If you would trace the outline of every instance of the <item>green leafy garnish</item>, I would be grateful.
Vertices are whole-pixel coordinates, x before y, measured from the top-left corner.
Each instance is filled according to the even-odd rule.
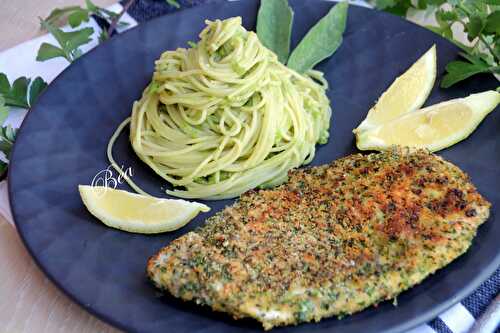
[[[66,19],[75,12],[78,11],[82,10],[80,6],[67,6],[69,7],[58,8],[54,9],[45,20],[51,24],[56,24],[64,19]]]
[[[18,130],[13,128],[9,125],[5,126],[0,127],[0,150],[4,153],[6,158],[9,159],[15,139]]]
[[[36,100],[42,91],[47,87],[47,83],[40,77],[36,77],[31,84],[29,90],[28,103],[30,107],[33,106]]]
[[[9,108],[5,105],[5,100],[3,96],[1,94],[0,97],[0,125],[4,123],[4,122],[8,116],[9,112]]]
[[[5,105],[24,108],[30,108],[38,96],[47,85],[48,84],[39,77],[35,78],[33,82],[29,79],[25,77],[21,77],[15,80],[11,86],[5,74],[0,72],[0,93]]]
[[[488,72],[490,69],[487,63],[486,63],[479,58],[466,55],[467,54],[461,54],[470,60],[470,62],[460,61],[453,61],[449,63],[446,67],[447,74],[446,74],[441,83],[441,87],[446,88],[451,86],[456,83],[476,74]]]
[[[9,106],[25,108],[31,108],[40,94],[48,84],[41,78],[37,76],[32,82],[30,78],[22,77],[18,78],[11,84],[4,73],[0,73],[0,151],[4,154],[4,158],[0,160],[0,176],[4,175],[4,174],[7,169],[8,162],[10,155],[17,131],[10,126],[3,126],[5,121],[9,114]]]
[[[348,2],[341,2],[332,8],[328,14],[324,17],[314,26],[310,30],[291,54],[287,66],[295,70],[301,74],[313,68],[316,64],[329,57],[336,51],[341,44],[343,40],[342,36],[345,30],[347,18],[348,6]]]
[[[446,66],[447,72],[441,82],[441,87],[446,88],[479,73],[487,73],[500,74],[500,0],[420,0],[416,1],[402,0],[376,0],[371,1],[378,8],[402,16],[406,16],[409,9],[426,11],[426,16],[433,15],[438,25],[426,27],[448,39],[464,51],[460,54],[465,60],[454,61]],[[452,28],[453,25],[462,27],[470,44],[466,46],[455,38]]]
[[[260,40],[264,46],[276,53],[280,62],[285,64],[287,62],[290,50],[290,42],[293,20],[293,11],[289,5],[287,0],[261,0],[261,4],[258,13],[256,30]]]
[[[13,128],[9,125],[0,127],[0,151],[5,155],[4,159],[0,159],[0,176],[2,176],[6,173],[8,163],[17,132],[17,130]]]
[[[85,0],[85,7],[75,6],[69,6],[61,8],[54,9],[44,21],[45,21],[52,25],[58,25],[58,23],[64,23],[68,22],[71,27],[75,28],[84,22],[88,22],[91,15],[94,15],[100,18],[109,22],[117,18],[120,15],[104,8],[99,7],[89,0]],[[122,21],[121,25],[129,25]]]
[[[58,57],[62,57],[71,62],[78,58],[81,54],[79,47],[91,41],[91,37],[95,30],[89,27],[76,30],[70,32],[66,32],[58,28],[57,24],[61,22],[68,22],[71,27],[75,28],[79,26],[84,22],[88,22],[91,15],[101,19],[109,23],[111,27],[102,30],[98,37],[99,43],[107,40],[112,34],[116,27],[127,26],[128,23],[120,21],[121,16],[134,1],[132,0],[125,4],[122,12],[118,14],[103,8],[96,6],[91,0],[85,0],[85,8],[78,6],[71,6],[54,9],[46,19],[40,19],[41,27],[53,35],[59,45],[54,45],[47,43],[42,43],[37,55],[37,61],[44,61]]]
[[[41,19],[41,25],[54,36],[59,45],[57,46],[47,43],[42,43],[36,58],[37,61],[43,61],[58,57],[63,57],[70,62],[72,62],[82,54],[79,47],[91,41],[90,37],[94,31],[92,28],[85,28],[76,31],[66,32],[44,20]]]

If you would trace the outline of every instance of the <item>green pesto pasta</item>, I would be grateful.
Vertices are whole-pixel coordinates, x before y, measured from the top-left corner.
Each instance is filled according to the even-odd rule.
[[[325,90],[329,87],[321,72],[311,70],[304,76],[279,63],[276,55],[261,44],[255,33],[244,30],[239,16],[225,20],[207,21],[207,25],[200,35],[200,41],[191,48],[164,52],[155,64],[155,71],[151,83],[145,90],[141,99],[134,103],[130,123],[130,141],[136,154],[159,175],[174,186],[174,190],[167,190],[168,195],[185,198],[221,199],[235,197],[252,188],[278,185],[286,180],[288,170],[310,162],[314,157],[316,143],[324,143],[328,140],[331,110]],[[114,135],[108,150],[108,155],[114,166],[111,151]],[[134,184],[135,191],[143,192]]]

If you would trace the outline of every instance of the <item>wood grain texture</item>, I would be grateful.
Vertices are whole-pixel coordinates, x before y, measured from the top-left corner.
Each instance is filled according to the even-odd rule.
[[[0,51],[7,49],[27,40],[29,40],[44,33],[39,28],[39,22],[38,17],[46,17],[53,8],[73,5],[84,4],[84,0],[18,0],[14,1],[2,0],[0,3]],[[93,2],[100,6],[108,6],[117,2],[117,0],[94,0]]]
[[[64,333],[68,332],[83,333],[118,333],[119,331],[102,322],[88,313],[72,301],[52,284],[38,268],[24,247],[16,230],[0,216],[0,261],[2,265],[0,272],[0,324],[2,332]]]

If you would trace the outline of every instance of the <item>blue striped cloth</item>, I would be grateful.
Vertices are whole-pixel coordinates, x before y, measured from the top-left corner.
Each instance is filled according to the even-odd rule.
[[[435,319],[425,325],[421,325],[407,333],[431,333],[435,332],[442,333],[463,333],[467,332],[472,323],[484,312],[487,307],[498,294],[500,289],[500,267],[494,274],[475,291],[461,302]],[[213,0],[178,0],[180,7],[179,9],[168,4],[166,0],[136,0],[129,8],[127,13],[140,23],[162,15],[198,5]],[[129,0],[121,0],[122,5],[126,4]]]

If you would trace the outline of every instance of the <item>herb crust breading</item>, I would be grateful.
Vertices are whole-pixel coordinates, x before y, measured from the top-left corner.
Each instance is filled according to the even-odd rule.
[[[234,204],[208,219],[204,227],[178,238],[148,261],[148,275],[156,286],[180,298],[211,306],[214,310],[228,312],[236,318],[252,317],[261,322],[266,330],[276,326],[319,320],[324,317],[347,315],[396,296],[464,253],[469,247],[479,225],[488,218],[490,205],[477,191],[466,175],[457,167],[437,156],[424,151],[396,150],[368,155],[352,155],[323,166],[290,171],[288,183],[274,189],[247,192]]]

